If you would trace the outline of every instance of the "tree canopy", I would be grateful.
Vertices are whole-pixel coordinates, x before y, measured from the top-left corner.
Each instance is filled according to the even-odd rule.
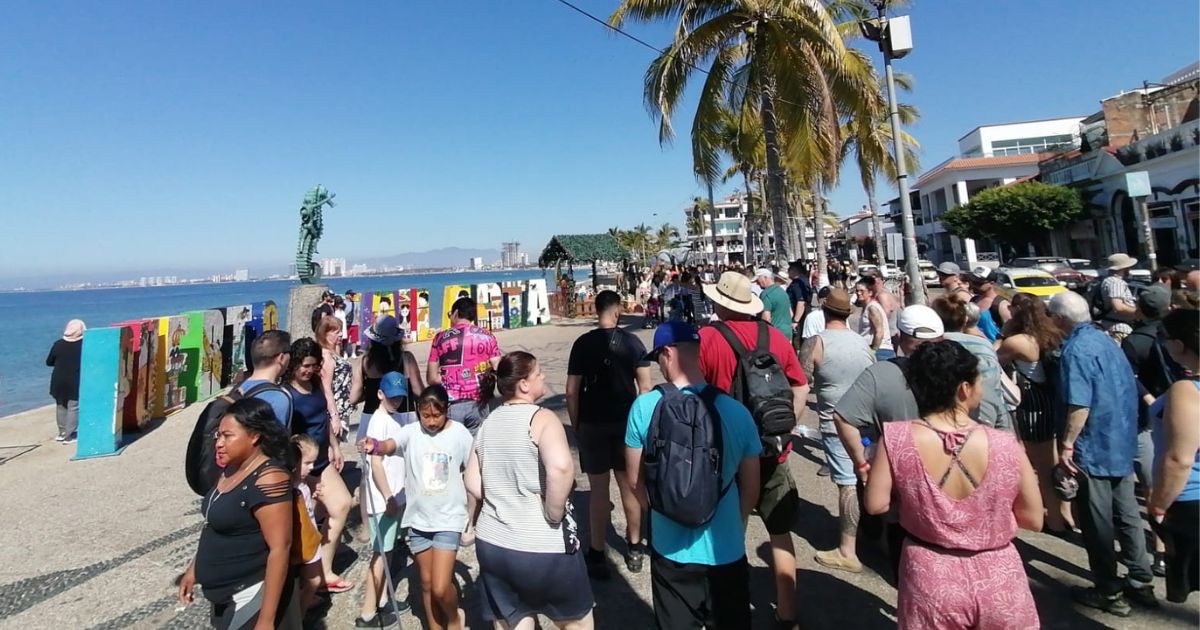
[[[991,188],[978,193],[966,204],[950,209],[941,218],[944,225],[956,236],[975,239],[990,238],[1013,246],[1031,241],[1049,231],[1066,226],[1085,217],[1085,207],[1080,192],[1070,188],[1037,182],[1025,182],[1009,186]]]

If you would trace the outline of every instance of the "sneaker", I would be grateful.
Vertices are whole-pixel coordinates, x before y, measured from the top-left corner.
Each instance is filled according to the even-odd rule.
[[[64,437],[60,443],[66,445],[75,443],[77,440],[77,434],[73,433]]]
[[[1147,608],[1158,608],[1160,605],[1155,593],[1152,585],[1146,585],[1144,586],[1127,586],[1124,590],[1124,596],[1130,601],[1140,606]]]
[[[406,601],[397,599],[379,608],[379,613],[386,613],[403,614],[408,613],[411,609],[411,605]]]
[[[1157,577],[1166,577],[1166,571],[1165,556],[1164,552],[1155,552],[1153,557],[1152,570],[1153,575]]]
[[[851,558],[844,555],[837,548],[826,551],[820,551],[816,553],[814,558],[817,563],[825,567],[838,570],[842,570],[853,573],[861,573],[863,569],[862,563],[856,558]]]
[[[60,442],[64,441],[66,437],[64,434],[60,433],[55,437],[55,442]]]
[[[585,554],[585,562],[589,578],[604,581],[609,580],[611,576],[604,552],[589,547]]]
[[[820,477],[827,477],[831,475],[830,470],[828,466],[823,463],[818,470],[816,475]]]
[[[642,572],[645,554],[645,548],[643,544],[634,544],[629,546],[629,550],[626,556],[625,561],[628,570],[632,573],[637,573]]]
[[[1129,617],[1131,613],[1131,607],[1120,592],[1112,595],[1104,595],[1094,588],[1075,587],[1071,588],[1071,597],[1079,604],[1106,612],[1122,618]]]
[[[356,628],[385,628],[395,625],[397,621],[397,617],[394,613],[390,613],[379,611],[372,619],[368,620],[361,617],[356,618],[354,624]]]

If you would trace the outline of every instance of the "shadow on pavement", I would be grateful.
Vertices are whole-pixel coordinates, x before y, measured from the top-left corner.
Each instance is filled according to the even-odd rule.
[[[830,628],[840,630],[848,629],[895,628],[896,609],[877,596],[834,576],[817,571],[798,569],[797,574],[797,607],[800,627],[808,629]],[[757,548],[758,557],[769,566],[750,566],[750,582],[751,602],[754,607],[753,628],[773,627],[774,619],[774,601],[775,588],[773,574],[769,567],[770,545],[765,542]]]
[[[636,587],[630,581],[624,566],[615,566],[612,561],[615,555],[619,563],[626,550],[624,535],[616,532],[611,525],[606,532],[606,541],[610,549],[609,556],[611,575],[608,581],[590,580],[596,604],[594,611],[596,629],[630,630],[634,628],[644,628],[653,626],[653,612],[651,606],[641,598]],[[590,536],[589,525],[589,504],[591,491],[576,491],[572,497],[576,521],[580,529],[579,535],[582,546],[580,553],[584,552],[589,545]],[[641,574],[649,581],[650,560],[647,556]],[[620,505],[614,505],[614,510],[620,509]]]

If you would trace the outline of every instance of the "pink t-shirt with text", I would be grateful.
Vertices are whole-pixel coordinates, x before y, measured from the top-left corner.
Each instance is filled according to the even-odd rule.
[[[439,332],[432,341],[429,362],[438,364],[442,382],[451,400],[478,400],[479,395],[478,375],[490,367],[490,360],[500,356],[497,341],[490,331],[466,322],[460,322],[457,326]]]

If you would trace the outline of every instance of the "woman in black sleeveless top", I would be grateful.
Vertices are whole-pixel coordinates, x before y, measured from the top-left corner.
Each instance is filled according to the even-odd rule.
[[[212,602],[212,626],[221,629],[300,628],[301,617],[289,561],[294,512],[291,476],[288,466],[288,436],[277,420],[270,405],[256,398],[246,398],[231,404],[215,435],[217,458],[224,463],[223,472],[212,491],[202,500],[201,509],[205,518],[196,557],[180,581],[179,598],[186,605],[192,601],[194,584],[201,584],[205,598]]]
[[[350,401],[354,404],[362,402],[363,408],[358,427],[356,443],[365,437],[367,421],[379,406],[378,389],[383,374],[394,371],[404,374],[409,381],[410,391],[423,391],[424,383],[418,363],[412,353],[404,349],[403,336],[394,317],[384,316],[363,335],[370,343],[365,355],[353,371]]]

